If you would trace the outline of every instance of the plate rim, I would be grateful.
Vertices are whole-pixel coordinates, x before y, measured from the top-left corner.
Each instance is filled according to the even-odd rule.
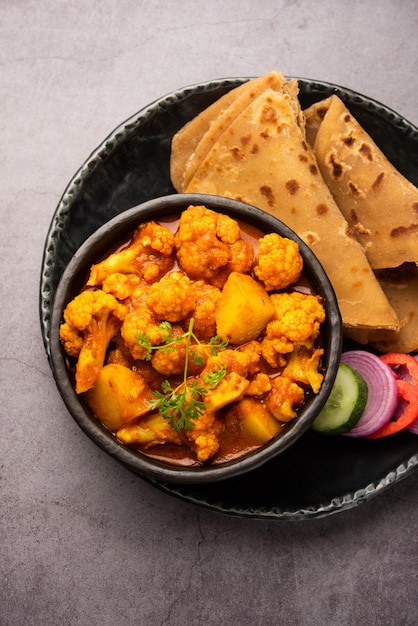
[[[49,335],[50,311],[53,298],[48,281],[48,269],[53,261],[54,249],[54,235],[60,228],[60,220],[70,209],[70,199],[75,195],[87,176],[98,166],[105,151],[117,145],[132,132],[145,123],[159,108],[167,107],[180,100],[188,98],[198,93],[204,93],[219,89],[231,88],[250,80],[253,76],[218,78],[185,86],[168,93],[146,105],[117,125],[87,157],[68,182],[52,215],[45,239],[41,264],[38,306],[42,338],[47,358],[50,365]],[[362,488],[347,492],[326,502],[296,508],[274,507],[257,507],[250,509],[246,507],[229,506],[223,502],[216,502],[198,498],[185,492],[191,485],[168,484],[141,474],[136,475],[163,492],[198,506],[233,516],[261,519],[292,521],[315,519],[335,514],[356,507],[382,493],[401,480],[412,474],[418,467],[418,453],[401,463],[379,479],[371,482]],[[391,108],[375,99],[342,85],[320,80],[286,75],[286,79],[294,79],[312,91],[322,90],[329,94],[330,90],[337,95],[354,99],[370,108],[374,107],[389,116],[399,129],[418,133],[418,127]]]
[[[351,492],[347,492],[339,497],[332,498],[329,503],[316,506],[301,507],[288,510],[279,506],[275,507],[259,507],[252,509],[242,507],[228,506],[221,502],[212,502],[200,500],[192,495],[182,492],[187,485],[170,485],[143,475],[144,480],[161,491],[194,505],[220,513],[237,517],[264,520],[291,521],[305,521],[327,517],[352,509],[382,494],[395,484],[406,478],[418,469],[418,454],[412,456],[407,462],[400,465],[379,480],[370,482],[364,487]]]

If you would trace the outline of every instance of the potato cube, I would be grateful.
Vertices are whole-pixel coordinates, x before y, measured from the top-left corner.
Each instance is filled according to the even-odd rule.
[[[238,345],[254,340],[258,337],[275,313],[274,306],[265,288],[249,275],[236,272],[231,272],[223,288],[216,314],[216,320],[217,332],[220,337],[228,339],[230,343]]]
[[[240,419],[242,431],[262,445],[271,439],[283,429],[283,425],[279,423],[265,406],[264,404],[252,397],[246,397],[237,403],[234,409],[235,415]]]
[[[122,365],[116,364],[108,364],[102,368],[100,375],[94,386],[84,394],[87,404],[107,428],[113,432],[117,431],[121,426],[150,411],[148,405],[153,393],[141,375]]]

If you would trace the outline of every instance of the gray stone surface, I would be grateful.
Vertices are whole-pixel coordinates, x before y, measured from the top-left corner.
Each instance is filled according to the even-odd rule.
[[[0,472],[0,625],[5,626],[89,625],[94,626],[236,624],[259,626],[278,624],[303,626],[408,625],[417,624],[418,560],[418,477],[416,473],[361,507],[331,517],[303,522],[267,522],[225,516],[167,496],[121,468],[88,440],[68,415],[56,389],[43,351],[38,318],[38,282],[44,240],[53,212],[68,181],[88,155],[114,127],[148,103],[179,87],[220,77],[258,75],[277,67],[286,74],[335,82],[371,96],[417,123],[418,4],[413,0],[300,0],[220,1],[108,0],[85,2],[81,0],[2,0],[0,7],[0,136],[1,225]]]

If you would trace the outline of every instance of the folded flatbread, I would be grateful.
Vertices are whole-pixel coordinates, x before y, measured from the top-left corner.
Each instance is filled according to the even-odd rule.
[[[228,92],[190,121],[173,137],[170,168],[170,174],[173,185],[178,192],[183,192],[201,161],[206,155],[218,137],[251,101],[268,88],[279,91],[284,88],[289,89],[289,87],[297,90],[296,81],[287,82],[281,72],[273,71],[265,75],[246,82]]]
[[[323,177],[335,199],[336,203],[348,222],[358,240],[364,248],[371,267],[375,269],[397,267],[406,262],[418,262],[418,189],[398,172],[353,116],[338,96],[334,95],[305,109],[307,139],[314,151]]]
[[[399,268],[379,271],[377,275],[380,283],[391,304],[398,316],[400,323],[400,328],[399,332],[382,329],[371,330],[357,329],[349,329],[346,335],[359,343],[364,344],[368,343],[381,352],[397,352],[406,353],[418,351],[418,267],[414,264],[408,263]]]
[[[305,140],[305,134],[299,111],[298,99],[294,92],[267,88],[249,103],[217,137],[182,191],[205,193],[238,199],[261,208],[279,218],[297,233],[308,244],[319,259],[328,275],[335,290],[345,326],[367,328],[398,328],[398,319],[371,269],[364,252],[337,206],[321,175],[313,152]]]

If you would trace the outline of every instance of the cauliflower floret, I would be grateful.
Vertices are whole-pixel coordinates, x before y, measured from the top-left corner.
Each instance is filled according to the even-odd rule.
[[[127,313],[126,307],[117,301],[112,295],[101,290],[91,291],[87,289],[74,298],[67,306],[64,312],[65,323],[61,326],[60,337],[66,351],[72,356],[78,356],[76,367],[76,393],[82,393],[93,387],[99,376],[104,363],[107,349],[111,340],[119,329]]]
[[[186,348],[187,340],[185,339],[176,344],[175,349],[168,351],[161,350],[154,353],[152,359],[152,365],[156,371],[165,376],[183,375],[186,363]],[[204,345],[192,344],[189,349],[187,368],[186,374],[190,376],[195,376],[199,375],[206,365],[209,352],[209,347]]]
[[[273,294],[270,297],[275,309],[274,319],[266,325],[266,334],[261,343],[262,355],[269,365],[274,368],[286,367],[287,362],[283,355],[290,353],[294,350],[295,344],[315,339],[319,332],[320,324],[325,320],[325,311],[318,297],[314,295],[296,292]]]
[[[149,294],[150,286],[145,281],[141,280],[139,284],[134,288],[131,294],[125,303],[129,307],[129,311],[132,312],[146,306],[146,300]]]
[[[175,235],[175,243],[177,251],[177,257],[180,265],[191,278],[196,280],[203,279],[209,280],[214,277],[219,270],[227,264],[231,256],[228,245],[216,237],[216,224],[217,218],[215,213],[203,206],[190,206],[182,215],[179,223],[179,227]]]
[[[275,308],[275,312],[274,319],[266,325],[266,339],[277,340],[283,345],[282,353],[291,352],[295,343],[313,339],[318,335],[321,323],[325,320],[325,311],[318,297],[311,294],[306,294],[297,291],[289,293],[272,294],[271,299]]]
[[[221,422],[214,413],[205,412],[195,421],[193,429],[185,431],[186,436],[199,461],[204,462],[216,454],[220,445],[219,440],[219,436],[223,430],[223,426]]]
[[[186,363],[187,338],[184,331],[180,325],[172,325],[171,328],[169,341],[163,349],[154,351],[151,360],[152,367],[160,374],[167,377],[179,375],[183,375]],[[206,362],[206,351],[203,345],[191,344],[189,348],[187,370],[186,375],[197,376],[204,367]]]
[[[236,242],[240,239],[240,228],[238,222],[228,216],[224,214],[217,214],[216,225],[216,234],[218,238],[228,244],[232,244]]]
[[[204,400],[207,411],[212,412],[217,411],[227,405],[240,399],[244,395],[248,388],[249,382],[246,378],[234,371],[227,373],[220,381],[215,388],[208,391],[205,395]],[[204,375],[202,375],[202,380],[205,380]]]
[[[218,304],[221,297],[221,292],[217,287],[208,284],[201,280],[192,283],[192,292],[195,304],[194,308],[190,315],[194,318],[193,330],[196,336],[201,340],[207,340],[216,335],[216,320],[215,315]]]
[[[250,353],[246,353],[245,351],[227,349],[218,352],[217,356],[212,356],[208,359],[206,367],[201,377],[203,377],[212,370],[216,370],[225,365],[228,373],[234,372],[243,377],[247,377],[252,361]]]
[[[175,375],[179,375],[183,373],[185,364],[185,341],[177,344],[177,349],[169,352],[157,351],[153,354],[151,362],[154,369],[163,376],[169,377]]]
[[[147,348],[140,344],[139,339],[142,334],[147,338],[152,345],[159,345],[165,334],[153,317],[151,312],[145,304],[137,307],[131,312],[126,315],[121,328],[121,335],[133,358],[141,360],[146,358],[148,354]]]
[[[287,362],[283,354],[284,353],[289,350],[289,345],[286,341],[267,339],[269,338],[264,338],[261,343],[261,353],[263,358],[271,367],[275,369],[279,369],[285,367]],[[293,345],[291,343],[291,348]]]
[[[309,340],[303,343],[296,343],[294,349],[290,354],[287,364],[282,374],[292,380],[306,385],[310,385],[314,393],[318,393],[323,380],[323,376],[319,371],[320,360],[324,352],[324,349],[314,349],[313,344],[313,340]]]
[[[278,376],[271,381],[272,389],[266,399],[266,405],[277,420],[284,422],[290,421],[295,418],[297,414],[295,409],[303,403],[305,395],[303,389],[290,379],[284,376]]]
[[[242,273],[246,273],[250,270],[254,260],[254,251],[252,246],[242,239],[240,239],[230,245],[231,254],[232,256],[227,268],[229,272],[234,271]]]
[[[158,252],[167,257],[171,255],[174,249],[174,235],[169,229],[155,222],[150,221],[140,226],[138,230],[137,237],[140,241],[143,247]]]
[[[125,248],[108,256],[105,260],[92,266],[88,282],[89,286],[101,285],[106,278],[115,273],[132,274],[138,274],[150,283],[154,281],[171,269],[174,263],[173,251],[174,247],[174,234],[165,227],[155,222],[149,222],[138,227],[130,244]]]
[[[246,354],[250,357],[250,361],[248,370],[248,374],[252,375],[260,371],[260,364],[262,347],[260,342],[253,340],[242,346],[238,347],[238,352],[242,352]]]
[[[141,278],[135,274],[124,274],[116,271],[115,273],[111,274],[104,279],[102,286],[103,291],[110,293],[119,300],[124,300],[132,295],[135,290],[141,282]]]
[[[254,266],[253,270],[258,279],[264,283],[265,287],[268,291],[283,289],[296,282],[300,276],[303,268],[303,260],[299,250],[298,244],[294,241],[281,236],[276,233],[272,233],[266,235],[259,240],[259,250],[258,257]]]
[[[238,271],[245,272],[250,269],[253,259],[253,250],[250,244],[241,239],[239,224],[228,216],[219,214],[203,206],[190,206],[181,216],[178,230],[175,236],[175,242],[179,264],[186,273],[194,280],[202,279],[220,288],[222,287],[230,271],[236,267]]]
[[[60,328],[60,338],[65,350],[69,356],[78,357],[82,348],[83,344],[83,337],[79,330],[70,324],[64,321]]]
[[[174,429],[166,419],[158,413],[155,413],[142,418],[135,423],[123,427],[117,431],[116,436],[123,443],[129,445],[135,444],[140,445],[147,449],[154,446],[168,443],[172,443],[178,445],[182,444],[181,436]]]
[[[150,289],[149,294],[146,300],[147,305],[157,319],[164,320],[171,322],[176,322],[185,318],[190,312],[194,308],[195,302],[193,295],[193,291],[190,280],[183,272],[172,272],[160,278],[161,280],[153,284]]]
[[[253,377],[250,381],[250,383],[244,395],[257,396],[262,396],[269,392],[272,388],[271,379],[267,374],[260,372]]]
[[[251,268],[254,260],[254,251],[251,245],[242,239],[241,239],[229,245],[231,255],[230,259],[225,267],[219,271],[218,275],[216,278],[216,284],[222,287],[231,272],[236,272],[244,274],[248,272]]]

